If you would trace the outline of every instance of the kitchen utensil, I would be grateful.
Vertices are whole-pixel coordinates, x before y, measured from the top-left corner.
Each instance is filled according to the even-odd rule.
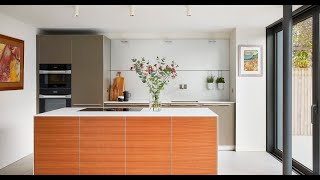
[[[120,96],[124,96],[123,95],[124,88],[125,78],[121,76],[121,72],[117,72],[117,76],[118,77],[114,78],[113,84],[114,88],[116,86],[118,90],[118,95],[117,93],[116,97]]]
[[[131,95],[132,94],[127,91],[123,91],[124,99],[124,101],[128,101],[131,96]]]

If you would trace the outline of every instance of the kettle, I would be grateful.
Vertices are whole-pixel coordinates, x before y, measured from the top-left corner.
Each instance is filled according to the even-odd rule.
[[[131,93],[130,93],[127,91],[123,91],[124,101],[128,101],[129,99],[130,96],[131,98]]]

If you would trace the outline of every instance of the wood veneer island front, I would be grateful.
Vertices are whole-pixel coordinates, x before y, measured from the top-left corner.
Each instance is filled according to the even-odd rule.
[[[168,175],[217,175],[217,115],[207,108],[190,109],[186,108],[173,109],[173,108],[164,109],[160,112],[150,112],[144,109],[140,112],[87,112],[83,111],[79,112],[80,108],[65,108],[36,115],[34,119],[34,175],[59,175],[63,174],[78,175]]]

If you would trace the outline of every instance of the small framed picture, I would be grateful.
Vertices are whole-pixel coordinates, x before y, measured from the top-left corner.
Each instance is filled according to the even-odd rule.
[[[239,62],[238,67],[239,65],[239,76],[252,77],[258,77],[263,75],[263,59],[262,46],[260,45],[239,45],[238,48]]]

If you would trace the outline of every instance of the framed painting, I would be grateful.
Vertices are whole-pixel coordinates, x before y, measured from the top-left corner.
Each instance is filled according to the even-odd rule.
[[[263,59],[262,46],[260,45],[239,45],[238,47],[238,51],[239,57],[238,55],[239,76],[243,76],[250,77],[250,76],[254,77],[258,77],[263,75]]]
[[[24,41],[3,35],[0,34],[0,91],[3,90],[14,90],[23,89],[24,81]]]

